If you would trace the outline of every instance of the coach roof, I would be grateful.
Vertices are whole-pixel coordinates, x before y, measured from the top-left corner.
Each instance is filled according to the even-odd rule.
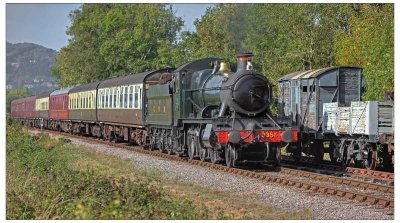
[[[36,97],[36,99],[45,98],[45,97],[49,97],[51,92],[45,92],[38,94]]]
[[[86,91],[96,90],[98,85],[99,85],[100,81],[96,81],[96,82],[76,86],[69,90],[69,93],[81,92]]]
[[[64,88],[53,91],[50,95],[51,96],[59,95],[63,94],[67,94],[73,87],[67,87],[69,88]]]
[[[342,68],[356,68],[361,69],[361,67],[353,66],[335,66],[331,67],[312,70],[299,71],[288,74],[282,77],[278,80],[278,82],[291,80],[302,79],[316,78],[321,75],[329,71]]]
[[[166,71],[165,70],[167,69],[163,69],[159,70],[153,70],[140,73],[125,75],[127,76],[116,77],[110,78],[105,80],[101,82],[98,88],[104,88],[109,87],[126,85],[131,84],[139,84],[144,82],[145,77],[153,73]]]

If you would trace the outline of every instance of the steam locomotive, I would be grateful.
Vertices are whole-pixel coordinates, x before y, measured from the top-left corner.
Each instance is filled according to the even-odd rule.
[[[272,96],[272,87],[266,78],[252,70],[252,53],[238,54],[236,67],[226,61],[216,58],[208,58],[190,62],[176,69],[168,68],[124,76],[59,90],[13,101],[11,105],[11,115],[26,125],[90,136],[105,140],[140,145],[152,150],[157,149],[164,152],[215,163],[224,162],[230,167],[251,163],[279,165],[280,157],[280,147],[298,141],[297,128],[281,127],[271,115],[269,108]]]

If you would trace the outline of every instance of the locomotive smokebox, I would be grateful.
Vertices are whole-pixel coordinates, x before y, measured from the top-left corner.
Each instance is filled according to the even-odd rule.
[[[267,110],[272,94],[271,85],[265,77],[252,70],[251,60],[254,54],[251,53],[238,54],[238,60],[237,71],[234,73],[229,75],[228,79],[222,83],[220,97],[222,104],[219,115],[220,117],[224,116],[228,108],[236,112],[249,116],[255,116]]]
[[[237,71],[246,70],[250,70],[252,69],[252,65],[251,62],[254,55],[255,54],[249,53],[239,53],[241,54],[237,54]]]

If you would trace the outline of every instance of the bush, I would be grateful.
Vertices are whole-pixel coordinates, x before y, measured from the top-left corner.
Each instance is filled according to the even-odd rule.
[[[31,136],[17,124],[8,121],[7,132],[7,208],[6,219],[186,219],[207,218],[206,211],[193,206],[191,202],[186,200],[173,200],[152,177],[139,177],[132,179],[125,177],[109,177],[100,175],[90,168],[85,170],[73,170],[67,166],[72,161],[62,154],[69,149],[65,139],[54,140],[45,135]]]

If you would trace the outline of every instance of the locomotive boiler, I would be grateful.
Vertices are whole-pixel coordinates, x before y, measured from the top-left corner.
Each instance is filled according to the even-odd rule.
[[[225,161],[228,166],[236,166],[242,163],[279,163],[280,153],[278,146],[283,143],[297,141],[297,132],[289,128],[285,129],[281,128],[270,115],[269,106],[272,95],[271,86],[268,80],[260,74],[252,70],[251,60],[253,55],[249,53],[238,55],[237,66],[232,66],[226,61],[215,58],[209,58],[196,61],[186,64],[178,68],[174,72],[151,76],[145,79],[146,88],[145,99],[149,105],[145,111],[146,121],[149,125],[149,130],[152,137],[150,144],[158,148],[167,148],[178,154],[187,154],[192,159],[210,160],[215,163]],[[167,140],[173,137],[177,140]],[[158,109],[159,104],[162,108]]]

